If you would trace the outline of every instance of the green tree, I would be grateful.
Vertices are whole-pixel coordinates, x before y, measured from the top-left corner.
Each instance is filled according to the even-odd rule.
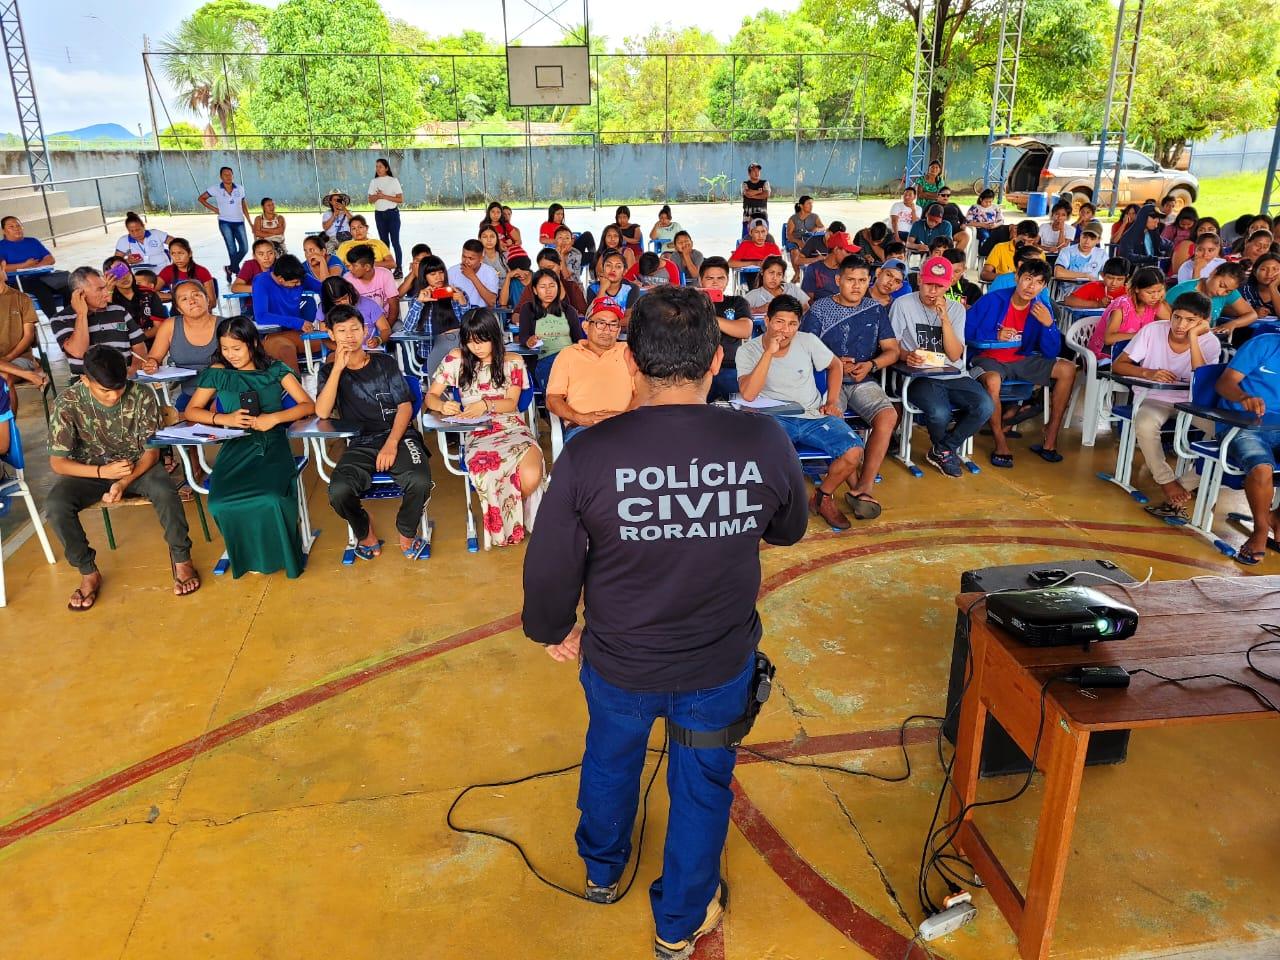
[[[378,143],[392,147],[409,145],[425,113],[417,95],[418,78],[410,58],[343,55],[396,53],[389,24],[376,0],[286,0],[271,13],[264,34],[271,52],[313,54],[307,57],[275,56],[265,60],[250,105],[250,116],[259,131],[270,138],[270,145],[279,148],[297,148],[309,145],[308,129],[316,132],[315,145],[325,148],[365,147]]]
[[[261,29],[270,12],[267,8],[244,0],[211,0],[181,22],[177,31],[165,37],[160,45],[162,71],[177,93],[177,107],[206,118],[227,136],[234,116],[254,84],[257,74],[258,58],[251,56],[224,56],[228,54],[250,54],[265,50]]]
[[[184,121],[180,121],[160,131],[160,148],[164,150],[201,150],[205,148],[203,133],[193,124]]]

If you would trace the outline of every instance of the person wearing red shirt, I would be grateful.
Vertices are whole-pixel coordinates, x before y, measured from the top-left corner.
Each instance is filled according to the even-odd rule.
[[[657,253],[647,252],[642,254],[639,260],[624,273],[623,279],[636,283],[643,289],[649,289],[661,285],[661,278],[666,277],[665,283],[674,286],[680,286],[680,271],[673,263],[666,259],[660,258]]]
[[[172,262],[160,271],[159,278],[162,288],[162,299],[169,299],[169,291],[178,281],[186,279],[195,279],[203,285],[207,296],[210,302],[217,302],[213,278],[208,270],[194,262],[192,250],[188,241],[182,238],[171,238],[169,248]]]
[[[1073,290],[1064,300],[1066,306],[1077,309],[1092,309],[1107,308],[1112,300],[1126,293],[1128,280],[1132,272],[1131,263],[1124,257],[1112,257],[1106,261],[1103,267],[1100,280],[1086,283]]]
[[[731,255],[728,262],[730,268],[740,268],[746,266],[758,266],[767,256],[782,256],[781,251],[776,244],[768,240],[768,223],[762,219],[757,218],[749,224],[748,239],[741,242]]]

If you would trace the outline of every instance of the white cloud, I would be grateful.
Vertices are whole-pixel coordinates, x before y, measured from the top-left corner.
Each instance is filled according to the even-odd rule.
[[[145,84],[139,57],[136,70],[109,72],[93,69],[70,69],[47,63],[33,63],[34,80],[46,135],[59,131],[73,129],[101,122],[117,122],[136,134],[138,123],[142,123],[145,131],[150,127]],[[11,97],[0,97],[0,129],[17,132],[16,114]]]

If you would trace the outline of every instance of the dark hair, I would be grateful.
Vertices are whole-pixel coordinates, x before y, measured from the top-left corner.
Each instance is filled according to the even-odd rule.
[[[415,258],[420,254],[431,255],[432,252],[430,246],[424,243],[417,243],[412,246],[411,251],[411,258]]]
[[[651,251],[647,251],[641,255],[638,261],[638,272],[646,276],[654,274],[660,266],[661,260],[658,254]]]
[[[1026,261],[1036,259],[1044,260],[1043,252],[1037,247],[1033,246],[1023,246],[1015,249],[1012,259],[1015,269],[1020,264]]]
[[[1027,259],[1017,267],[1016,277],[1031,276],[1039,277],[1047,284],[1051,281],[1052,272],[1047,262],[1041,258]]]
[[[1121,211],[1120,219],[1123,220],[1124,217],[1132,213],[1135,217],[1135,219],[1140,207],[1137,203],[1130,203],[1125,205]],[[1066,205],[1070,208],[1070,203]]]
[[[496,228],[492,223],[485,221],[478,229],[477,236],[477,240],[486,233],[492,233],[495,238],[495,246],[500,243],[501,236]]]
[[[145,226],[145,222],[139,214],[133,211],[128,211],[125,218],[124,222],[127,228],[131,224],[136,223]]]
[[[531,292],[530,301],[532,314],[535,321],[541,319],[549,313],[563,314],[565,312],[562,297],[562,290],[559,278],[555,271],[547,269],[540,269],[531,276],[529,287]],[[556,284],[556,294],[549,307],[544,308],[536,289],[538,283],[545,278],[551,278]]]
[[[842,221],[836,220],[828,224],[827,233],[833,233],[846,232],[846,226]],[[888,228],[886,227],[886,233]]]
[[[708,269],[717,268],[724,270],[728,274],[730,269],[727,261],[724,257],[718,256],[712,256],[710,257],[705,257],[699,267],[699,278],[704,276]]]
[[[387,171],[386,176],[394,176],[393,170],[390,166],[389,161],[385,158],[380,157],[375,160],[375,175],[376,173],[376,166],[379,162],[385,166]]]
[[[0,219],[0,228],[2,228],[11,220],[20,222],[19,218],[14,215],[6,215]]]
[[[673,216],[671,208],[669,204],[665,204],[659,209],[658,216],[660,217],[664,214],[669,217]]]
[[[223,355],[220,342],[223,337],[239,341],[248,347],[253,368],[257,370],[266,370],[273,361],[264,349],[261,336],[253,320],[244,316],[238,315],[222,319],[218,324],[215,335],[217,346],[211,360],[212,364],[230,368],[234,366]]]
[[[669,384],[700,382],[707,376],[721,337],[717,318],[711,302],[705,294],[691,288],[674,286],[663,286],[646,294],[637,301],[632,313],[628,333],[628,347],[641,374],[649,380]]]
[[[962,265],[966,263],[967,258],[965,252],[952,247],[943,251],[941,255],[954,265]],[[963,271],[956,276],[957,281],[963,278]]]
[[[264,197],[260,202],[260,206],[264,205],[268,202],[274,202],[273,198],[268,197]]]
[[[133,270],[135,278],[140,277],[149,279],[153,281],[158,280],[158,276],[154,270],[150,268],[141,268]],[[203,290],[203,285],[200,286]]]
[[[1091,201],[1085,200],[1080,205],[1080,209],[1082,210],[1087,207],[1097,213],[1097,205]]]
[[[106,344],[94,344],[87,349],[82,360],[83,374],[106,390],[120,390],[128,384],[128,363],[118,350]]]
[[[869,262],[865,259],[857,255],[850,254],[842,260],[837,270],[838,274],[853,270],[866,270],[869,280],[872,273],[872,268]]]
[[[1258,267],[1264,263],[1273,262],[1280,263],[1280,256],[1273,252],[1268,252],[1261,255],[1251,263],[1250,272],[1251,276],[1255,275]]]
[[[304,248],[309,242],[318,248],[322,253],[325,253],[326,244],[324,238],[324,234],[318,235],[308,235],[304,237],[303,244]]]
[[[609,249],[621,249],[625,247],[625,241],[616,223],[609,223],[602,229],[600,239],[600,250],[603,251]],[[615,248],[608,247],[606,238],[609,236],[611,231],[618,236],[618,246]]]
[[[209,302],[208,294],[201,282],[193,278],[180,279],[172,285],[169,292],[172,299],[172,313],[185,318],[185,314],[178,307],[177,295],[182,288],[190,286],[197,290],[205,298],[206,310],[208,310]]]
[[[183,248],[191,258],[189,265],[185,272],[192,277],[201,269],[199,264],[194,259],[194,254],[190,244],[185,238],[177,237],[173,237],[169,242],[168,246],[171,251],[174,246]],[[175,263],[175,275],[178,270]]]
[[[692,242],[691,234],[686,230],[682,229],[674,234],[672,239],[673,245],[675,240],[676,240],[683,236],[687,238]]]
[[[351,216],[349,220],[349,224],[360,223],[368,227],[368,222],[364,215],[358,213]]]
[[[1238,262],[1231,262],[1229,261],[1218,266],[1210,277],[1219,277],[1227,279],[1234,279],[1238,286],[1243,284],[1247,276],[1247,271],[1245,266]],[[1201,280],[1208,279],[1202,276]]]
[[[941,234],[931,239],[928,245],[928,250],[932,252],[936,251],[940,252],[952,248],[954,244],[951,238]]]
[[[984,199],[995,199],[996,193],[992,188],[984,188],[978,195],[977,200],[980,201]]]
[[[898,240],[891,240],[884,243],[883,247],[886,259],[890,259],[897,258],[901,259],[905,257],[906,251],[906,246],[905,242]]]
[[[274,242],[265,238],[260,238],[254,242],[251,249],[255,251],[260,247],[270,247],[274,249]]]
[[[339,304],[325,310],[324,317],[326,324],[331,328],[342,322],[353,320],[359,322],[363,328],[364,318],[358,309],[351,305]],[[329,278],[333,280],[342,278]]]
[[[1193,239],[1199,236],[1201,232],[1201,227],[1207,224],[1211,224],[1214,228],[1215,233],[1220,232],[1221,227],[1219,222],[1215,217],[1208,216],[1199,218],[1193,226],[1191,234]]]
[[[422,286],[425,286],[427,275],[434,272],[440,272],[446,274],[446,282],[448,269],[444,261],[439,257],[432,255],[428,255],[422,259],[419,264],[417,276]]]
[[[625,266],[625,257],[619,249],[613,248],[602,250],[596,261],[597,273],[601,269],[608,260],[615,258],[621,260]]]
[[[631,216],[631,211],[627,205],[619,205],[615,211],[615,225],[618,216],[625,214],[629,219]]]
[[[321,307],[326,319],[331,309],[339,305],[335,302],[346,297],[353,308],[360,299],[359,291],[345,277],[337,276],[329,276],[321,284]]]
[[[1166,278],[1163,272],[1157,268],[1148,266],[1137,269],[1129,280],[1129,287],[1134,290],[1148,289],[1157,285],[1166,285]]]
[[[1172,310],[1184,310],[1204,319],[1210,318],[1212,313],[1212,302],[1210,298],[1196,291],[1189,291],[1178,296],[1170,306]]]
[[[810,195],[801,195],[797,201],[797,211],[802,208],[805,203],[813,200],[813,197]]]
[[[1194,206],[1186,205],[1180,209],[1175,218],[1175,224],[1189,219],[1193,224],[1199,219],[1198,214]]]
[[[558,251],[551,247],[545,247],[538,251],[535,262],[537,263],[548,262],[552,263],[558,266],[562,264],[562,261]]]
[[[224,171],[234,172],[230,166],[222,166],[219,170],[219,175]]]
[[[866,234],[870,242],[878,244],[882,244],[889,235],[889,227],[884,222],[878,221],[864,228],[862,232]]]
[[[526,255],[510,257],[507,261],[507,265],[510,271],[521,270],[529,270],[532,265],[530,258]]]
[[[1065,210],[1069,215],[1073,207],[1071,203],[1063,200],[1059,200],[1052,205],[1051,213],[1055,213],[1061,210]]]
[[[1245,240],[1246,244],[1264,237],[1268,239],[1269,243],[1275,243],[1274,237],[1270,230],[1258,229],[1250,233]]]
[[[804,311],[798,299],[788,294],[780,294],[770,301],[766,309],[766,317],[771,318],[779,312],[788,312],[793,313],[798,317],[802,316]]]
[[[1193,239],[1193,246],[1198,246],[1202,242],[1207,242],[1216,243],[1220,249],[1222,245],[1222,240],[1220,234],[1210,233],[1205,233]]]
[[[1261,220],[1267,224],[1267,228],[1270,229],[1273,225],[1273,220],[1268,214],[1260,213],[1249,218],[1246,227],[1250,227],[1255,223]]]
[[[301,261],[295,255],[285,254],[277,258],[271,272],[281,280],[290,281],[302,281],[305,277],[306,271]]]
[[[464,242],[462,249],[465,251],[483,255],[485,249],[478,239],[469,239]]]
[[[500,389],[506,386],[504,363],[505,350],[502,326],[496,314],[488,308],[474,308],[467,311],[462,318],[459,331],[459,340],[462,356],[462,363],[459,375],[459,387],[465,389],[475,382],[480,364],[480,359],[466,347],[469,343],[477,341],[488,341],[493,348],[490,360],[490,379],[493,386]]]
[[[560,234],[562,232],[568,233],[572,236],[573,231],[566,224],[562,223],[557,226],[557,227],[553,235],[553,237]]]
[[[502,204],[497,201],[491,201],[487,207],[481,225],[491,222],[490,212],[496,207],[499,211],[499,215],[498,222],[502,222],[503,217]]]
[[[778,267],[784,270],[784,281],[785,279],[785,272],[787,268],[787,263],[781,256],[775,255],[769,255],[760,263],[760,273],[762,274],[767,270],[773,267]]]
[[[133,271],[126,258],[119,254],[114,254],[103,260],[102,269],[103,273],[110,267],[117,262],[124,263],[130,270],[131,275]]]
[[[1104,262],[1101,272],[1101,274],[1116,276],[1123,276],[1127,279],[1132,271],[1132,265],[1128,259],[1123,257],[1111,257]]]
[[[565,213],[565,208],[560,203],[551,203],[548,208],[547,217],[547,222],[555,222],[555,213]]]
[[[1025,219],[1017,223],[1015,230],[1015,236],[1032,237],[1038,237],[1039,233],[1039,228],[1035,220]]]

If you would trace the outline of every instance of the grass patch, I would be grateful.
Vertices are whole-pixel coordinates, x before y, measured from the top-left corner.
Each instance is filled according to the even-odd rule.
[[[1264,187],[1265,172],[1248,172],[1224,176],[1201,179],[1199,197],[1195,205],[1197,212],[1203,216],[1217,217],[1223,224],[1241,215],[1259,211]]]

